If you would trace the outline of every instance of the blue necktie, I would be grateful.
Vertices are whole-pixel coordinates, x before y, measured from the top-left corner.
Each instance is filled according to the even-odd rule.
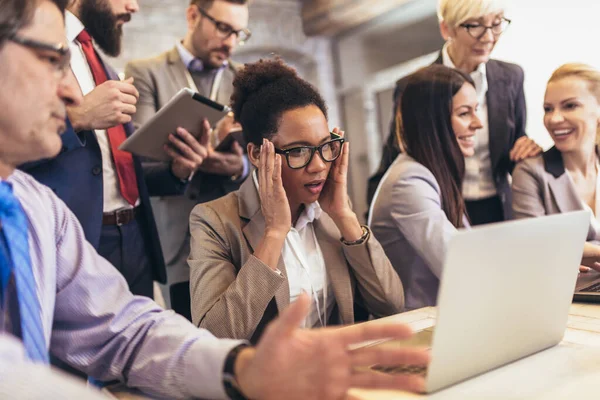
[[[195,58],[189,63],[188,67],[188,70],[193,73],[198,73],[203,71],[204,69],[204,65],[202,61],[203,60],[197,59],[199,58]]]
[[[45,343],[41,320],[40,305],[36,292],[36,285],[31,264],[28,242],[28,223],[24,212],[9,183],[0,181],[0,221],[9,254],[0,253],[0,281],[4,288],[12,272],[15,277],[20,317],[22,340],[29,358],[34,361],[48,363],[49,356]]]

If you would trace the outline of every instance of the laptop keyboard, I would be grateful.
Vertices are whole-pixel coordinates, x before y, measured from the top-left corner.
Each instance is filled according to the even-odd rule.
[[[385,373],[390,374],[406,374],[426,376],[427,370],[426,366],[410,365],[386,366],[379,365],[375,365],[370,368],[376,371]]]
[[[597,282],[597,283],[579,290],[579,292],[600,292],[600,282]]]

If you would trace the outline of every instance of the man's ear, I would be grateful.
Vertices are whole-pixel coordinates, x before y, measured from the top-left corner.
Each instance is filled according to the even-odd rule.
[[[192,4],[187,7],[186,12],[186,19],[187,23],[188,31],[193,31],[195,28],[197,24],[200,17],[200,14],[196,5]]]
[[[250,142],[247,146],[247,151],[248,157],[251,163],[257,168],[259,167],[260,157],[260,146],[255,145],[254,143]]]

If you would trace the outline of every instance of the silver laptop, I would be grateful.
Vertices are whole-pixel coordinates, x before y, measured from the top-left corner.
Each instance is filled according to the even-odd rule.
[[[569,213],[488,225],[458,232],[449,243],[438,298],[438,314],[435,327],[419,334],[431,338],[431,362],[426,373],[426,392],[433,392],[558,344],[563,338],[590,218],[588,210]],[[418,369],[390,369],[386,372],[419,373]]]

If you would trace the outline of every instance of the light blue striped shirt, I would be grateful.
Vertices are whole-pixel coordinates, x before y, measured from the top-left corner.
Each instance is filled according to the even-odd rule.
[[[54,356],[95,378],[105,381],[118,380],[152,395],[174,398],[191,397],[226,398],[222,384],[222,371],[226,354],[241,341],[217,339],[206,330],[199,329],[172,311],[164,311],[148,298],[132,295],[124,278],[114,267],[96,253],[93,247],[85,240],[83,231],[77,219],[67,207],[51,190],[23,172],[17,170],[8,178],[27,215],[29,224],[29,243],[37,293],[41,306],[41,316],[47,347]],[[7,377],[2,373],[17,363],[15,357],[5,357],[15,344],[0,332],[0,383]]]

